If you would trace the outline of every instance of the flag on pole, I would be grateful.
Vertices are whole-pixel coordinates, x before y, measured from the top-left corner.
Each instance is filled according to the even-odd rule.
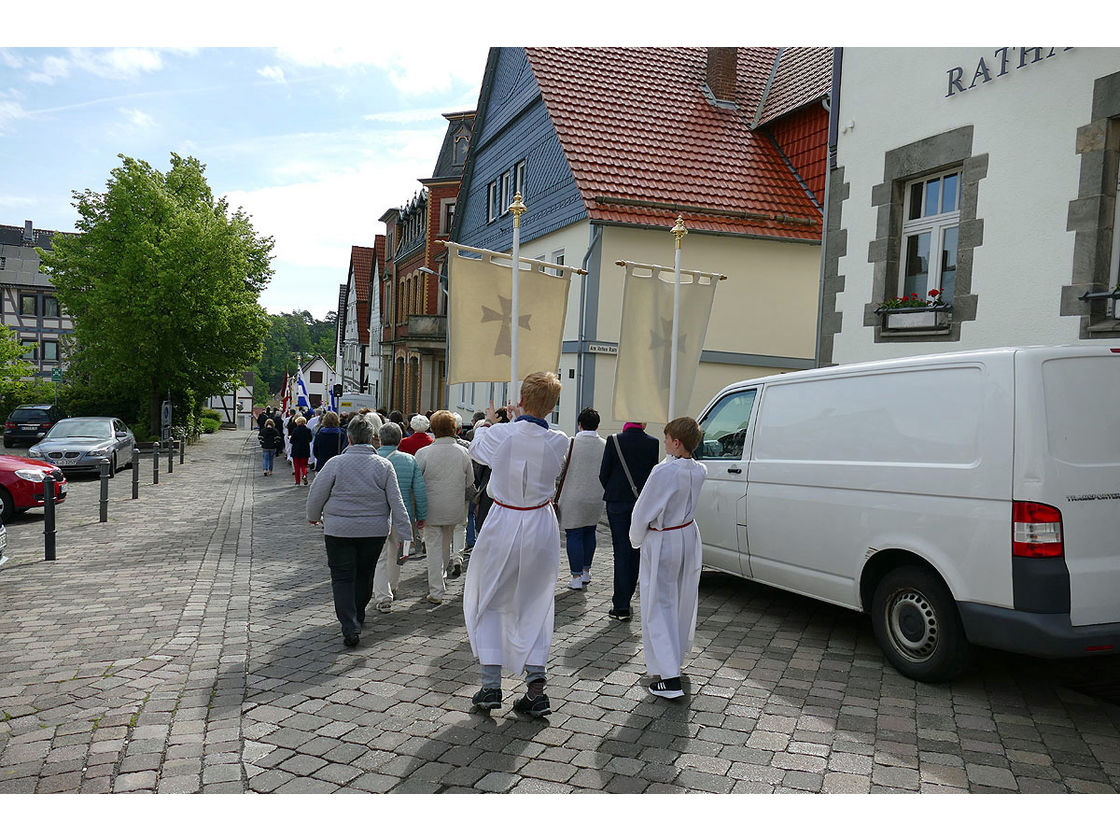
[[[674,268],[621,261],[626,269],[624,293],[612,412],[615,420],[664,423],[669,421],[668,412],[673,326],[674,292]],[[686,413],[712,309],[717,282],[723,275],[697,271],[681,270],[677,363],[676,414],[682,415]]]
[[[449,243],[448,285],[449,361],[447,383],[509,381],[511,360],[512,262],[510,255]],[[519,272],[518,380],[535,371],[558,370],[572,274],[586,274],[581,269],[521,258]],[[476,256],[463,256],[460,251]]]
[[[301,408],[310,409],[310,404],[307,388],[303,376],[302,367],[298,372],[297,376],[296,395],[296,405]]]
[[[329,394],[328,396],[329,410],[336,412],[338,411],[338,399],[335,393],[336,375],[335,371],[331,369],[329,380]]]
[[[286,370],[283,385],[281,390],[282,402],[281,410],[282,415],[286,415],[288,411],[290,402],[289,381],[288,373]]]

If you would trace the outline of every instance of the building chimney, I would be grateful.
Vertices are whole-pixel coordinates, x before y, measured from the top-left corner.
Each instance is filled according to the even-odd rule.
[[[25,220],[23,236],[23,245],[30,245],[34,243],[33,228],[33,224],[31,220]]]
[[[736,78],[737,47],[714,48],[708,47],[707,52],[706,81],[715,99],[729,102],[735,100]]]

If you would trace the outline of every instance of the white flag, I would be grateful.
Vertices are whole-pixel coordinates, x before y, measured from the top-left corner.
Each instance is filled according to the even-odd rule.
[[[675,418],[668,417],[674,302],[674,269],[627,262],[623,304],[613,403],[614,420],[663,423]],[[712,308],[717,282],[721,275],[702,272],[681,270],[675,413],[682,415],[689,402]]]
[[[512,258],[508,255],[449,243],[449,365],[447,383],[509,381],[511,372]],[[519,272],[518,380],[536,371],[556,371],[559,366],[571,275],[579,269],[521,258]],[[477,258],[462,256],[460,251],[481,255]]]

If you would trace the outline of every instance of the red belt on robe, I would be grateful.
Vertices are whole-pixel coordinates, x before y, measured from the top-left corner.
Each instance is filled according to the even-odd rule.
[[[544,502],[538,505],[529,507],[522,507],[506,504],[496,499],[492,499],[493,502],[498,505],[505,508],[521,511],[528,511],[542,508],[550,504],[552,500],[548,499]]]
[[[694,520],[689,520],[689,521],[680,525],[664,528],[656,528],[652,526],[648,526],[650,530],[662,532],[682,529],[692,524]]]

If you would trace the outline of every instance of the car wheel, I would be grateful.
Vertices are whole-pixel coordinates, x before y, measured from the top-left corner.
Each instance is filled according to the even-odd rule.
[[[903,675],[920,682],[942,682],[955,678],[965,667],[969,661],[970,649],[956,605],[948,589],[937,574],[919,566],[908,565],[894,569],[885,576],[876,588],[872,603],[872,622],[875,636],[890,663]]]
[[[9,492],[6,488],[0,487],[0,521],[6,524],[12,521],[17,512]]]

